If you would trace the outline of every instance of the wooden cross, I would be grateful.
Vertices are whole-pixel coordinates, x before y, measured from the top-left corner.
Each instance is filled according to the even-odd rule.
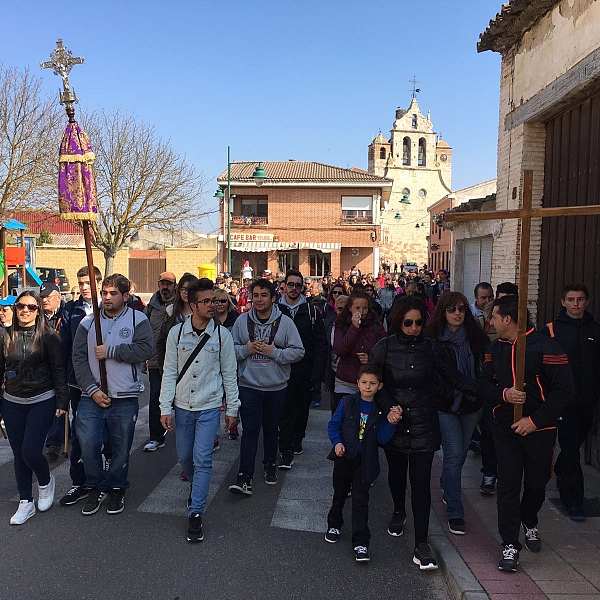
[[[519,257],[519,283],[518,326],[516,364],[516,389],[524,391],[524,384],[526,345],[529,262],[530,246],[531,224],[532,218],[568,217],[600,214],[600,205],[536,208],[532,207],[533,171],[528,170],[523,172],[523,196],[521,209],[504,210],[479,213],[448,213],[444,215],[444,221],[453,222],[469,222],[487,220],[510,219],[521,219],[521,233]],[[514,404],[514,423],[522,419],[522,404]]]

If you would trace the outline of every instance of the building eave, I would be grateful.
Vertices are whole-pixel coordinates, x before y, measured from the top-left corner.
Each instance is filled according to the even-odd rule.
[[[503,53],[521,40],[525,32],[532,28],[535,23],[557,5],[562,0],[511,0],[503,5],[501,10],[494,19],[490,20],[489,25],[485,31],[480,34],[480,39],[477,45],[477,52],[491,51]]]

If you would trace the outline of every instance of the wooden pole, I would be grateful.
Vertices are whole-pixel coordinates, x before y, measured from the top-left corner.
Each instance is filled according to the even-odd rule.
[[[519,268],[519,292],[518,315],[518,327],[516,355],[516,389],[524,391],[526,348],[526,337],[528,321],[528,310],[527,312],[530,245],[532,196],[533,171],[524,171],[524,178],[522,208]],[[522,404],[514,404],[514,423],[522,419]]]
[[[9,294],[8,273],[8,265],[6,259],[6,230],[3,226],[0,230],[0,247],[4,253],[4,278],[2,284],[2,296],[5,297]]]
[[[103,345],[100,317],[100,312],[98,302],[98,296],[96,284],[95,270],[94,268],[89,220],[83,220],[82,222],[86,252],[87,262],[88,267],[93,310],[97,345]],[[108,395],[107,377],[105,360],[99,360],[100,378],[100,386],[103,392]]]
[[[20,242],[23,249],[23,262],[21,266],[21,272],[23,287],[27,287],[27,280],[26,261],[25,254],[26,256],[25,243],[25,234],[24,230],[21,230],[20,235]]]

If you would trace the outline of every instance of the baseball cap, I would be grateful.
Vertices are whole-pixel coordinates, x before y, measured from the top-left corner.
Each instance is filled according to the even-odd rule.
[[[158,281],[170,281],[174,283],[176,282],[176,278],[174,274],[171,272],[167,271],[160,273]]]
[[[60,289],[55,284],[46,282],[45,281],[40,288],[40,297],[45,297],[49,296],[52,292],[57,291],[60,295]]]
[[[16,297],[13,295],[8,295],[0,300],[0,306],[12,306],[14,305],[16,301]]]

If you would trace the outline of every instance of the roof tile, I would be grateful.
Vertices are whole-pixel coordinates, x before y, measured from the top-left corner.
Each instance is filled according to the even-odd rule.
[[[364,171],[355,169],[348,169],[310,161],[295,161],[272,161],[260,163],[264,169],[268,177],[267,181],[271,183],[291,182],[328,183],[335,182],[346,183],[370,183],[391,185],[392,180],[370,174]],[[235,162],[231,164],[231,180],[238,182],[252,181],[251,177],[259,161],[252,162]],[[222,183],[227,181],[227,170],[218,176],[217,181]]]

